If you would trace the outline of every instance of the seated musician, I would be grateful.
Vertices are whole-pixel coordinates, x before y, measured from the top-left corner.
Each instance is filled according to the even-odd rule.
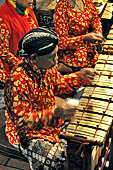
[[[60,72],[66,72],[66,70],[71,71],[71,68],[73,71],[81,69],[83,67],[94,67],[98,59],[98,55],[99,55],[95,47],[99,45],[98,41],[102,42],[104,39],[102,33],[102,28],[99,16],[97,11],[92,1],[93,0],[59,0],[55,8],[54,19],[54,24],[55,30],[59,37],[59,46],[58,44],[59,49],[58,53],[59,59],[59,68],[58,68]]]
[[[44,28],[40,27],[35,29],[34,29],[27,33],[20,42],[19,45],[18,55],[24,58],[18,66],[13,67],[7,80],[5,88],[5,98],[7,109],[5,114],[7,119],[6,122],[6,135],[10,143],[15,146],[19,148],[24,156],[28,159],[31,169],[36,170],[36,169],[41,170],[63,170],[66,159],[66,150],[67,144],[64,139],[60,139],[59,134],[62,130],[64,125],[65,120],[71,118],[76,107],[65,103],[64,99],[61,99],[58,103],[58,97],[54,97],[63,94],[71,94],[74,88],[82,86],[83,81],[91,81],[97,73],[93,68],[83,68],[80,72],[72,73],[68,75],[62,75],[57,71],[56,66],[58,58],[57,54],[58,48],[58,37],[54,32]],[[54,104],[56,99],[56,105]]]

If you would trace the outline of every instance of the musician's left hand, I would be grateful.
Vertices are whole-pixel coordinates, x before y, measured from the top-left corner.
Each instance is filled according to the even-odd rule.
[[[80,80],[90,81],[93,80],[95,75],[99,75],[99,74],[95,69],[91,68],[84,68],[80,70],[78,74],[79,81]]]

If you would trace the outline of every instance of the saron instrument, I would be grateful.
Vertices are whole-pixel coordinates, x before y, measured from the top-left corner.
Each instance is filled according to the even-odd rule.
[[[111,54],[112,56],[113,52],[113,25],[112,25],[110,30],[109,31],[108,36],[107,34],[107,39],[104,43],[102,49],[104,54]]]
[[[102,170],[104,166],[105,162],[110,151],[109,147],[110,147],[111,138],[109,137],[111,128],[112,127],[113,113],[113,56],[111,55],[103,55],[101,54],[95,68],[100,74],[96,76],[95,77],[93,81],[86,87],[80,101],[79,105],[76,110],[74,116],[67,127],[66,131],[62,133],[64,134],[63,135],[68,141],[69,139],[68,148],[68,155],[72,160],[69,166],[70,166],[69,170],[73,169],[82,170],[82,169],[87,170],[92,170],[97,169]],[[82,166],[76,164],[74,168],[73,162],[78,162],[78,157],[80,162],[82,162]],[[99,162],[100,156],[101,156],[103,152],[105,152],[103,157],[104,161]],[[85,147],[85,152],[83,151],[84,149]],[[81,156],[82,152],[84,154]],[[78,153],[77,155],[74,153]],[[107,151],[106,149],[107,146]]]

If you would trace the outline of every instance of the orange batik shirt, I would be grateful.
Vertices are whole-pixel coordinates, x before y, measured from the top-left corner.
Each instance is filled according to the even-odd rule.
[[[38,23],[36,19],[35,15],[32,9],[28,8],[26,8],[25,13],[24,15],[19,14],[16,10],[16,5],[14,1],[12,0],[7,0],[0,8],[0,80],[4,82],[5,82],[10,70],[12,66],[18,64],[18,63],[21,59],[22,58],[17,58],[16,53],[18,49],[18,44],[21,38],[28,32],[32,29],[38,27]]]
[[[92,1],[90,0],[84,0],[84,2],[85,6],[83,11],[78,11],[72,8],[71,4],[66,0],[59,0],[59,1],[56,6],[55,11],[54,18],[54,22],[55,30],[59,37],[59,52],[58,54],[59,58],[59,62],[62,62],[69,66],[74,67],[89,67],[95,65],[97,60],[98,60],[98,54],[95,49],[95,44],[91,43],[84,42],[83,39],[82,35],[88,33],[88,28],[91,27],[94,32],[102,32],[102,28],[99,16],[98,17],[98,13]],[[95,54],[93,55],[95,56],[91,59],[89,59],[87,55],[89,53]]]
[[[53,96],[55,95],[57,96],[61,94],[71,94],[73,90],[73,88],[79,87],[81,86],[81,82],[78,78],[78,74],[77,73],[73,73],[69,75],[65,75],[63,76],[57,71],[56,67],[46,70],[40,69],[35,65],[28,59],[24,61],[26,62],[20,64],[19,67],[13,67],[13,68],[10,74],[6,83],[5,94],[5,99],[7,108],[5,114],[7,119],[6,122],[6,136],[7,136],[10,143],[15,144],[19,144],[21,137],[24,141],[24,139],[41,138],[48,140],[52,142],[59,142],[59,138],[58,135],[61,130],[61,125],[63,121],[64,120],[60,119],[58,125],[54,127],[50,125],[48,125],[48,122],[54,122],[55,97]]]

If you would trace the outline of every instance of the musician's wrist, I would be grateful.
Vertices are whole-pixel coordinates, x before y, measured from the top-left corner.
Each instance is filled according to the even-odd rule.
[[[83,79],[80,78],[79,80],[78,78],[80,86],[84,86],[82,85],[87,84],[91,81]]]

